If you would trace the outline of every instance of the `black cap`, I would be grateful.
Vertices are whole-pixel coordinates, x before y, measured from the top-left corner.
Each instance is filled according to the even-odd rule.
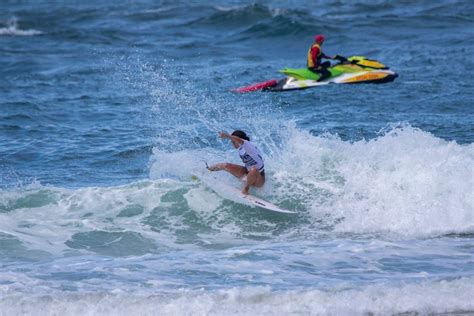
[[[240,138],[245,140],[250,141],[250,140],[246,133],[240,130],[236,130],[230,135],[235,136],[236,136]]]

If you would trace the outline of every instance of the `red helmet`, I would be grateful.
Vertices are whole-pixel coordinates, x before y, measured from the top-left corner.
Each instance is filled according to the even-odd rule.
[[[323,34],[319,34],[315,36],[315,41],[319,43],[320,43],[324,42],[325,38]]]

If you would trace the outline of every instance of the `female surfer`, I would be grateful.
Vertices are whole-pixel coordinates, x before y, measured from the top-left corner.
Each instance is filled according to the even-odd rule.
[[[236,130],[231,134],[224,132],[218,132],[221,139],[229,139],[234,147],[239,150],[239,155],[245,166],[224,162],[225,163],[218,163],[209,167],[208,170],[215,171],[225,170],[240,179],[246,176],[246,181],[241,193],[247,195],[251,186],[262,187],[265,182],[264,162],[260,151],[250,140],[246,133],[240,130]]]

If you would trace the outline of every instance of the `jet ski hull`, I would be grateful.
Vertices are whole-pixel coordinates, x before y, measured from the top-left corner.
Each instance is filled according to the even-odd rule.
[[[292,77],[284,78],[276,82],[276,84],[272,86],[268,86],[262,89],[262,91],[269,91],[274,92],[304,89],[331,84],[354,84],[371,83],[380,84],[393,81],[399,76],[395,72],[388,70],[381,71],[375,71],[361,72],[349,74],[343,74],[336,77],[332,77],[320,82],[316,80],[304,79],[299,79]]]

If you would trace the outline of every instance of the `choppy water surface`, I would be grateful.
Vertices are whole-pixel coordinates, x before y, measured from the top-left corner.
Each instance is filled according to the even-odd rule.
[[[393,3],[389,1],[320,2],[247,2],[226,0],[212,3],[166,1],[100,5],[35,3],[0,3],[0,315],[33,314],[192,314],[317,314],[466,313],[474,311],[474,112],[473,107],[474,85],[468,69],[473,68],[474,6],[470,1],[426,1]],[[285,93],[232,94],[232,88],[279,77],[278,68],[304,66],[307,50],[315,33],[325,33],[327,54],[362,55],[382,61],[401,75],[392,83],[381,85],[338,85]],[[237,153],[216,135],[218,130],[245,129],[264,152],[268,183],[255,193],[285,208],[297,211],[297,215],[274,214],[226,201],[190,176],[207,162],[238,161]],[[241,185],[226,174],[219,174],[220,179],[236,186]]]

